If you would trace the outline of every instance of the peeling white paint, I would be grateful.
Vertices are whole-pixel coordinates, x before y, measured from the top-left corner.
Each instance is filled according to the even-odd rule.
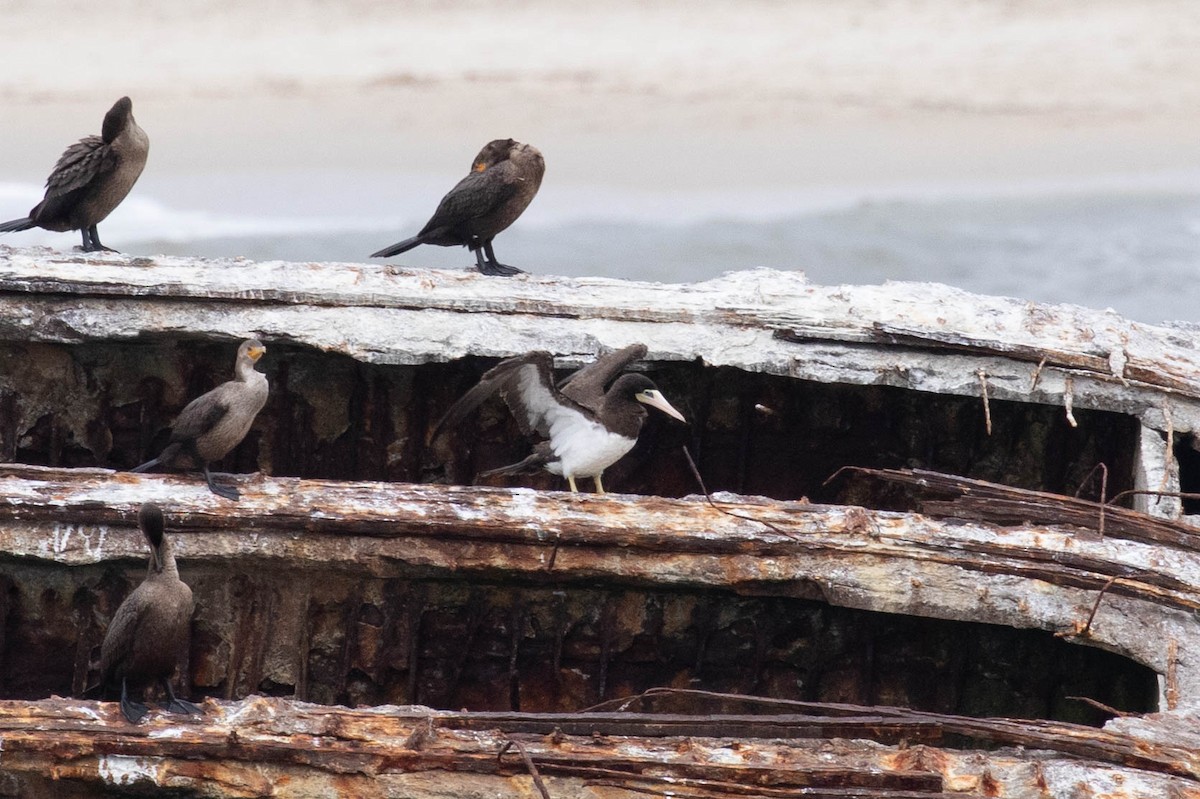
[[[75,525],[55,525],[49,545],[53,553],[60,554],[66,551],[71,535],[75,529]]]
[[[98,764],[98,773],[104,782],[111,785],[132,785],[138,782],[145,781],[157,784],[159,758],[144,758],[120,755],[101,755]]]
[[[48,341],[63,336],[117,340],[161,329],[235,339],[249,334],[294,341],[375,363],[412,364],[450,360],[468,354],[502,357],[537,348],[552,349],[570,364],[599,350],[646,342],[652,360],[692,360],[827,382],[899,385],[917,390],[975,396],[978,370],[987,371],[994,398],[1063,404],[1063,378],[1075,380],[1075,407],[1098,407],[1134,415],[1161,430],[1160,398],[1170,392],[1182,399],[1176,428],[1189,431],[1200,426],[1200,352],[1172,328],[1130,322],[1110,312],[978,295],[939,284],[890,282],[872,286],[813,286],[799,273],[763,269],[732,273],[696,284],[661,284],[607,279],[522,275],[504,282],[461,271],[386,269],[360,264],[299,264],[162,257],[138,271],[108,259],[80,259],[47,251],[0,248],[0,289],[30,299],[0,310],[0,320],[13,325],[32,315],[42,321],[29,332]],[[1050,359],[1035,390],[1030,388],[1030,352],[1043,349],[1089,359],[1092,369],[1062,370]],[[886,344],[886,335],[935,344],[949,334],[949,341],[979,346],[979,353]],[[1170,388],[1136,382],[1130,374],[1161,372]],[[145,297],[137,306],[111,304],[104,295]],[[154,298],[170,304],[169,322]],[[776,332],[795,333],[796,340],[777,339]],[[55,293],[37,294],[49,280]]]
[[[177,727],[173,727],[165,729],[156,729],[148,732],[148,738],[177,739],[182,738],[184,734],[184,729]]]

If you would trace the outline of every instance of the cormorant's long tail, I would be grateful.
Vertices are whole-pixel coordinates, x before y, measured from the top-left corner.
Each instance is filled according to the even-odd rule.
[[[0,233],[23,231],[35,227],[35,225],[29,217],[17,219],[2,223],[0,223]]]
[[[139,473],[146,472],[160,464],[160,458],[155,458],[132,469],[130,471],[134,473]]]
[[[415,236],[387,247],[372,254],[370,257],[380,257],[384,258],[393,256],[407,251],[423,243],[423,239],[419,236]]]

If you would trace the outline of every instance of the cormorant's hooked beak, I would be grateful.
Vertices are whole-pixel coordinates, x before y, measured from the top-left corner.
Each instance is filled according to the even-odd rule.
[[[682,422],[687,423],[685,417],[669,403],[663,395],[657,389],[649,389],[640,392],[635,395],[635,399],[642,403],[655,408]]]
[[[151,566],[154,573],[161,573],[163,570],[163,562],[158,548],[152,545],[150,546]]]
[[[247,355],[253,362],[257,362],[266,352],[266,347],[251,347],[247,349]]]

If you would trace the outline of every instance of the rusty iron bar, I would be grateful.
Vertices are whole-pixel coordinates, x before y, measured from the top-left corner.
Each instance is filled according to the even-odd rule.
[[[1200,494],[1181,492],[1163,492],[1148,490],[1128,490],[1117,493],[1103,503],[1056,494],[1012,487],[981,480],[925,470],[898,470],[848,466],[840,469],[827,479],[827,484],[847,473],[860,474],[870,478],[906,484],[932,495],[944,494],[947,498],[919,500],[918,511],[938,517],[949,517],[995,523],[1065,524],[1100,531],[1099,520],[1104,518],[1104,535],[1145,543],[1166,544],[1200,553],[1200,531],[1190,525],[1163,519],[1116,505],[1122,498],[1132,495],[1160,495],[1200,500]]]
[[[720,506],[714,501],[686,444],[681,447],[691,472],[708,503],[713,509],[728,516],[761,524],[776,533],[797,540],[798,536],[764,520],[750,516],[736,513]]]
[[[981,386],[981,392],[985,421],[985,428],[987,436],[991,436],[993,431],[992,420],[988,391],[987,372],[982,369],[978,369],[976,373]]]
[[[895,720],[906,720],[916,725],[932,724],[944,735],[954,735],[983,743],[1012,745],[1055,751],[1078,757],[1117,763],[1153,771],[1197,778],[1200,774],[1191,770],[1189,750],[1149,747],[1102,730],[1063,722],[1028,721],[1022,722],[1005,719],[976,718],[884,706],[869,707],[842,703],[824,703],[750,696],[692,689],[656,688],[628,697],[611,700],[598,707],[627,707],[639,700],[675,695],[706,698],[724,702],[732,701],[771,706],[794,708],[799,711],[836,717],[852,717],[868,714]]]
[[[534,784],[543,799],[552,799],[550,794],[537,768],[524,745],[519,742],[510,739],[503,743],[497,755],[497,761],[501,762],[504,755],[509,748],[516,748],[521,756],[527,769],[531,776]]]
[[[1111,588],[1118,578],[1115,574],[1105,584],[1101,589],[1097,597],[1086,622],[1080,634],[1081,637],[1090,637],[1090,633],[1091,627],[1105,593]]]
[[[1083,696],[1068,695],[1063,698],[1082,702],[1101,711],[1112,715],[1116,717],[1124,717],[1135,716],[1136,714],[1120,710],[1092,698]]]

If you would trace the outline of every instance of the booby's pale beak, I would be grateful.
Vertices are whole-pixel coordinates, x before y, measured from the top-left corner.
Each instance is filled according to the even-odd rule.
[[[635,399],[642,403],[655,408],[682,422],[687,423],[685,417],[669,403],[663,395],[657,389],[649,389],[640,392],[635,395]]]

